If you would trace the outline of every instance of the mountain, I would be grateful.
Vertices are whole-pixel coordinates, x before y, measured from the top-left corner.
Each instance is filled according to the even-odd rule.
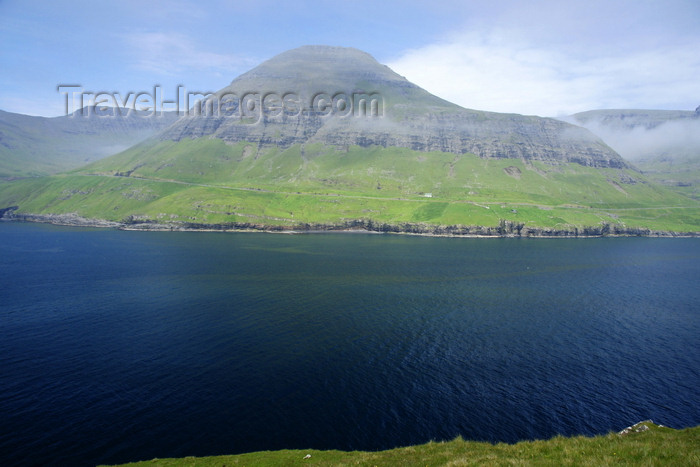
[[[35,176],[55,173],[75,168],[85,164],[120,152],[153,135],[175,121],[178,117],[173,113],[165,113],[155,118],[141,116],[135,111],[123,116],[99,114],[86,108],[69,115],[52,118],[37,117],[7,112],[0,110],[0,178]]]
[[[120,153],[56,176],[0,183],[0,216],[68,223],[113,223],[130,228],[235,228],[276,229],[353,228],[430,233],[467,233],[523,235],[669,231],[700,232],[700,203],[651,182],[600,139],[584,128],[554,119],[466,109],[432,95],[357,49],[321,46],[307,46],[282,53],[233,80],[229,86],[186,107],[188,113],[157,134]]]
[[[305,46],[282,53],[237,78],[205,103],[204,107],[212,108],[211,102],[226,102],[225,96],[235,96],[229,110],[205,119],[198,115],[192,115],[179,121],[160,136],[161,140],[178,140],[208,136],[230,142],[247,141],[266,147],[287,148],[295,144],[318,143],[342,147],[361,146],[401,147],[419,151],[438,151],[459,154],[471,153],[483,158],[506,158],[560,162],[568,161],[594,167],[627,167],[626,163],[613,151],[589,132],[553,119],[468,110],[432,95],[379,63],[368,54],[352,48],[317,46]],[[289,112],[266,112],[262,97],[270,94],[283,107],[283,96],[292,94],[297,105]],[[356,95],[369,100],[372,95],[377,101],[377,117],[357,115]],[[252,112],[239,103],[246,96],[258,96],[247,101],[256,107]],[[326,96],[327,107],[313,99],[320,94]],[[349,106],[339,110],[341,100]]]
[[[585,127],[597,135],[626,159],[630,161],[652,180],[667,186],[678,192],[700,200],[700,106],[694,111],[654,110],[595,110],[572,115],[566,120]]]

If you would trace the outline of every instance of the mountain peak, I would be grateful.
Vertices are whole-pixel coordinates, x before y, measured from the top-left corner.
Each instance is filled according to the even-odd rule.
[[[281,58],[293,57],[308,60],[323,58],[327,58],[334,61],[340,58],[350,58],[356,60],[369,60],[378,63],[370,54],[361,50],[352,47],[348,47],[324,45],[306,45],[285,51],[273,57],[270,60]]]
[[[301,67],[297,72],[306,73],[308,67],[339,71],[344,70],[360,69],[389,68],[382,65],[368,53],[355,48],[323,45],[307,45],[285,51],[265,61],[251,71],[270,68],[275,69]]]
[[[254,90],[260,92],[309,92],[314,93],[323,92],[327,93],[346,92],[361,88],[365,91],[371,92],[383,87],[418,87],[412,84],[386,66],[381,64],[369,54],[355,48],[319,45],[306,45],[280,53],[233,80],[228,88],[232,91]]]

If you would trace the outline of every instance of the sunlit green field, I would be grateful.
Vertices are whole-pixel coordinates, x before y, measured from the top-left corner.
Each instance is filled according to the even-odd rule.
[[[497,226],[503,219],[532,228],[572,229],[606,223],[623,227],[683,232],[700,231],[700,202],[651,182],[633,169],[598,169],[565,162],[558,165],[515,159],[483,159],[470,154],[427,153],[401,148],[340,148],[317,145],[296,145],[284,150],[273,148],[259,150],[250,143],[227,144],[219,139],[203,139],[146,143],[64,175],[0,183],[0,207],[19,206],[18,213],[51,214],[74,213],[83,217],[121,222],[129,220],[169,223],[225,224],[246,222],[271,226],[293,226],[303,224],[337,224],[358,219],[394,224]]]

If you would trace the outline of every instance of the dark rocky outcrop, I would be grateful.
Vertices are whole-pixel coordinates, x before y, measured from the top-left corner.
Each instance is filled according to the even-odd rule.
[[[700,232],[684,232],[662,231],[603,223],[593,226],[565,228],[551,228],[529,227],[522,223],[502,219],[497,226],[463,225],[440,225],[425,223],[392,223],[380,222],[369,219],[354,219],[336,223],[300,223],[292,225],[276,225],[248,222],[205,223],[189,222],[164,222],[143,217],[128,216],[120,222],[85,218],[74,213],[64,214],[46,214],[14,213],[19,208],[15,206],[0,210],[0,219],[4,221],[34,222],[58,225],[86,227],[115,228],[125,230],[156,231],[252,231],[278,233],[355,232],[401,234],[435,236],[472,237],[553,237],[561,238],[623,236],[652,237],[700,237]]]
[[[9,218],[13,215],[11,214],[18,209],[18,206],[11,206],[9,207],[0,209],[0,219],[5,218],[5,217]]]
[[[9,217],[6,212],[4,217],[0,216],[4,220],[8,220],[26,222],[30,222],[47,223],[56,225],[60,225],[84,227],[103,227],[114,228],[123,227],[122,223],[115,222],[101,219],[93,219],[85,218],[74,213],[64,214],[42,214],[20,213],[13,213],[18,207],[13,207]]]
[[[305,233],[322,232],[348,232],[359,231],[373,233],[386,233],[437,236],[490,237],[596,237],[619,236],[656,237],[698,237],[698,232],[679,232],[661,231],[639,228],[628,228],[617,225],[605,224],[580,228],[563,229],[527,227],[524,224],[503,220],[496,226],[437,225],[424,223],[405,223],[395,224],[379,222],[368,219],[359,219],[336,224],[327,224],[305,223],[288,226],[272,225],[245,222],[239,223],[206,224],[200,223],[180,223],[164,224],[146,221],[122,225],[120,228],[132,230],[186,230],[225,231],[248,230],[270,232]]]

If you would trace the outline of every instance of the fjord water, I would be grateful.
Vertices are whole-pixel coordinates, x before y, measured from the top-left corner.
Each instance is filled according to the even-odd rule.
[[[171,457],[213,455],[282,448],[374,450],[454,438],[509,442],[562,435],[607,433],[646,418],[676,428],[700,424],[700,242],[696,239],[615,238],[589,239],[492,239],[436,238],[357,234],[281,235],[233,233],[136,232],[0,223],[0,460],[3,465],[89,465]]]

